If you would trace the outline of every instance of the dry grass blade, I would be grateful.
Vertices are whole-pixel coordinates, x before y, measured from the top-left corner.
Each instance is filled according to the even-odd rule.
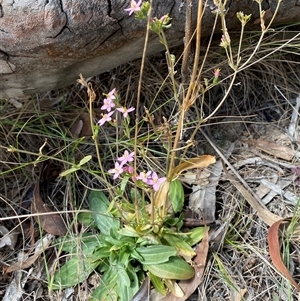
[[[253,209],[257,211],[257,215],[268,225],[270,226],[281,219],[280,217],[274,214],[267,209],[262,206],[253,196],[245,187],[238,182],[237,181],[234,177],[229,174],[223,162],[223,168],[225,173],[227,177],[230,181],[243,196],[251,206]]]

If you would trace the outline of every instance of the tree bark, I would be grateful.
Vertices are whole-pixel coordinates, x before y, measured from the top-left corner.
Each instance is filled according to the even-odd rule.
[[[146,21],[136,21],[133,15],[129,16],[124,9],[130,7],[130,1],[103,0],[0,0],[0,98],[16,97],[59,88],[74,83],[81,72],[86,78],[109,70],[121,64],[141,57],[144,44]],[[168,12],[172,20],[172,26],[166,32],[170,46],[176,46],[183,43],[184,34],[186,1],[182,0],[153,0],[153,16],[160,17]],[[253,23],[259,16],[257,3],[252,0],[232,0],[228,8],[228,29],[241,28],[236,16],[237,11],[242,11],[246,14],[253,14],[249,26],[258,26]],[[282,1],[276,21],[277,24],[299,21],[300,9],[300,0],[296,1]],[[203,19],[203,36],[210,35],[216,16],[211,12],[214,2],[210,0],[208,5],[204,7],[205,13]],[[148,49],[148,54],[153,54],[164,49],[155,34],[150,34]],[[263,1],[263,6],[265,10],[269,9],[274,12],[277,2],[276,0]],[[198,1],[192,1],[193,20],[192,25],[195,29]],[[221,33],[220,28],[218,24],[216,32]]]

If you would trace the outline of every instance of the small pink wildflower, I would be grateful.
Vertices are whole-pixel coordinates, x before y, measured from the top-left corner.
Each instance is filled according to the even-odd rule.
[[[151,173],[151,171],[146,172],[148,173],[143,172],[139,172],[141,173],[135,178],[138,180],[140,180],[145,183],[149,185],[152,185],[150,184],[149,184],[150,178],[149,180]]]
[[[120,156],[117,160],[121,162],[122,165],[126,164],[128,162],[132,162],[134,159],[134,155],[135,153],[133,152],[129,153],[126,149],[124,153],[121,157]]]
[[[218,68],[216,69],[214,69],[214,77],[217,78],[220,76],[220,71],[222,71]]]
[[[116,88],[115,88],[108,93],[109,94],[103,94],[108,97],[105,98],[108,99],[112,100],[116,99],[116,95],[115,97],[116,92]]]
[[[123,172],[124,171],[123,168],[122,164],[119,164],[117,161],[115,164],[115,168],[113,169],[108,170],[108,173],[114,174],[113,179],[117,179]]]
[[[103,115],[102,117],[98,122],[99,126],[101,126],[107,122],[112,120],[111,115],[115,112],[110,112],[108,113]]]
[[[164,181],[165,183],[166,178],[165,177],[159,178],[156,172],[153,172],[150,179],[148,180],[148,184],[151,185],[154,191],[158,191],[160,186]]]
[[[123,167],[123,172],[130,173],[128,174],[133,174],[134,168],[131,166],[127,166]]]
[[[130,6],[131,7],[124,10],[129,12],[129,16],[130,15],[135,12],[138,11],[142,10],[141,9],[142,0],[140,0],[137,2],[133,0],[131,0]]]
[[[120,107],[122,108],[117,108],[116,110],[122,113],[123,113],[123,117],[125,118],[127,117],[129,112],[131,112],[135,110],[135,108],[131,107],[127,109],[126,107]]]
[[[104,103],[102,107],[101,106],[101,110],[107,110],[105,111],[110,112],[113,107],[115,107],[115,104],[111,98],[105,98],[103,102]]]

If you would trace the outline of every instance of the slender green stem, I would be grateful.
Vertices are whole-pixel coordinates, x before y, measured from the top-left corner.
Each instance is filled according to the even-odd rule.
[[[236,78],[238,71],[235,71],[233,75],[232,79],[228,88],[226,91],[226,92],[222,99],[212,113],[205,118],[203,119],[201,123],[205,123],[207,121],[218,111],[224,102],[227,98],[231,90]]]
[[[162,29],[160,36],[159,36],[162,43],[165,46],[167,54],[167,59],[169,70],[169,75],[170,73],[173,89],[174,97],[176,102],[178,103],[179,99],[178,100],[178,95],[174,71],[174,63],[171,58],[171,54],[169,49],[166,37],[163,30]]]
[[[260,47],[264,37],[265,33],[268,31],[278,12],[280,4],[282,0],[279,0],[278,2],[274,13],[273,16],[268,25],[264,30],[262,27],[262,32],[259,40],[254,50],[250,56],[247,60],[247,61],[242,64],[240,68],[243,68],[248,65],[248,64],[252,59],[253,57],[257,52],[259,48]],[[259,4],[259,9],[261,15],[262,12],[262,7],[260,2]],[[261,21],[262,22],[264,22],[263,18]]]
[[[103,177],[105,182],[108,186],[109,184],[109,182],[107,180],[106,175],[104,171],[100,154],[99,146],[96,133],[94,124],[93,111],[92,103],[94,99],[93,99],[91,95],[89,98],[89,111],[90,121],[92,132],[92,139],[93,139],[96,150],[96,153],[99,166]],[[91,89],[89,86],[88,89]],[[93,92],[94,94],[94,91]]]
[[[145,64],[146,54],[149,37],[150,26],[151,18],[152,4],[152,0],[150,0],[150,8],[148,14],[147,27],[144,45],[142,58],[140,71],[138,87],[137,99],[136,108],[135,130],[134,145],[134,151],[135,155],[134,160],[134,170],[136,173],[137,167],[137,147],[138,143],[139,123],[139,116],[140,104],[141,96],[142,84],[143,72]],[[135,185],[135,202],[136,218],[138,225],[140,221],[139,214],[139,208],[138,203],[139,201],[137,195],[137,188]]]
[[[238,49],[237,58],[237,62],[236,67],[238,68],[239,63],[241,59],[240,56],[242,44],[243,37],[244,31],[244,25],[242,25],[240,36]]]

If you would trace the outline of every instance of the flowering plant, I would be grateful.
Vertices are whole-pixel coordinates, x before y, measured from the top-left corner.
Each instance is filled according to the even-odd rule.
[[[101,191],[92,190],[89,195],[89,204],[91,212],[80,213],[78,219],[81,223],[98,229],[101,233],[97,234],[92,231],[82,234],[80,238],[75,240],[71,236],[57,240],[61,250],[69,253],[70,258],[56,273],[50,284],[50,289],[58,289],[73,286],[83,281],[95,270],[99,271],[102,275],[102,280],[98,287],[91,293],[91,300],[130,300],[138,292],[140,284],[148,277],[157,291],[164,296],[170,291],[178,297],[184,294],[176,284],[176,280],[186,280],[194,276],[194,269],[191,265],[192,259],[196,254],[192,246],[199,242],[207,230],[203,227],[198,227],[191,230],[182,228],[183,224],[184,189],[178,178],[182,171],[193,168],[205,167],[214,162],[214,157],[208,156],[201,156],[174,166],[175,152],[170,156],[169,166],[162,177],[154,168],[139,169],[137,162],[140,157],[136,131],[134,139],[134,145],[122,149],[114,160],[113,166],[109,169],[104,168],[99,152],[97,138],[102,128],[111,125],[117,129],[118,121],[122,123],[126,137],[131,140],[130,117],[135,112],[135,108],[120,105],[120,96],[115,88],[106,94],[101,107],[102,112],[101,117],[96,124],[91,124],[100,169],[107,182],[110,199]],[[164,30],[170,26],[170,19],[168,15],[158,18],[148,16],[150,6],[148,2],[132,1],[130,7],[126,10],[130,15],[134,13],[138,19],[148,18],[149,28],[158,35],[162,44],[166,47],[168,55],[168,64],[173,70],[174,58],[170,53],[168,48]],[[91,86],[81,77],[79,82],[86,87],[90,98],[90,119],[93,123],[92,106],[96,96]],[[92,159],[90,155],[81,160],[79,164],[64,172],[63,176],[82,168],[83,164]],[[174,150],[177,146],[178,140],[174,141]],[[75,252],[79,248],[84,255]],[[135,128],[139,127],[137,122]],[[114,189],[111,182],[115,185]]]
[[[170,183],[166,177],[159,177],[156,171],[138,171],[133,167],[137,154],[133,151],[124,150],[121,156],[117,157],[113,168],[107,170],[113,180],[121,183],[120,188],[116,189],[116,196],[111,204],[103,192],[99,191],[91,191],[89,195],[89,201],[91,213],[80,213],[79,220],[84,224],[88,225],[92,222],[99,230],[100,234],[89,232],[84,234],[76,241],[70,236],[58,240],[61,250],[70,253],[70,260],[57,271],[51,284],[52,289],[64,288],[76,285],[85,279],[95,269],[102,273],[102,282],[92,293],[91,300],[130,300],[138,292],[140,283],[148,276],[156,288],[162,295],[166,295],[169,289],[173,291],[174,280],[184,280],[193,277],[194,270],[189,263],[195,254],[192,245],[200,241],[204,234],[204,227],[195,228],[187,232],[182,232],[183,218],[182,212],[178,217],[174,217],[173,213],[180,213],[183,207],[184,199],[183,188],[179,180],[175,179]],[[118,105],[119,97],[115,88],[106,95],[101,108],[105,112],[97,123],[97,127],[101,127],[108,123],[115,125],[112,119],[115,114],[121,113],[125,123],[129,125],[130,113],[134,112],[134,108],[125,108]],[[159,204],[156,200],[161,198],[161,188],[167,184],[167,194],[172,206],[166,211],[161,209],[167,204]],[[130,186],[130,199],[125,198],[125,194],[127,186]],[[79,246],[85,256],[78,255],[76,251]],[[81,79],[88,89],[92,88]]]
[[[175,136],[170,135],[167,150],[167,165],[163,171],[148,166],[143,168],[138,166],[137,162],[142,156],[138,141],[139,121],[136,117],[134,140],[130,126],[130,117],[139,107],[138,99],[136,108],[120,105],[120,96],[115,88],[106,94],[101,107],[103,112],[96,125],[92,123],[93,135],[100,168],[103,176],[107,181],[109,197],[99,190],[92,190],[89,194],[89,204],[91,212],[82,213],[77,217],[81,223],[98,229],[100,234],[92,230],[81,235],[79,240],[68,237],[58,240],[61,250],[70,253],[70,259],[58,270],[50,284],[52,289],[64,288],[76,285],[85,279],[95,270],[102,274],[101,282],[91,295],[91,300],[130,300],[139,290],[139,286],[146,278],[150,279],[154,287],[160,294],[165,295],[170,292],[177,297],[182,297],[184,293],[177,284],[175,280],[186,280],[194,277],[193,258],[196,254],[193,248],[202,238],[208,228],[198,227],[190,230],[183,227],[184,190],[179,178],[183,171],[196,168],[205,168],[216,161],[213,156],[202,156],[187,159],[182,156],[176,166],[179,141],[183,127],[185,114],[199,96],[203,97],[205,92],[219,83],[221,73],[219,68],[214,69],[212,80],[204,79],[204,85],[199,84],[201,72],[197,74],[200,51],[200,33],[196,34],[197,40],[194,67],[187,90],[182,95],[178,92],[175,77],[175,56],[170,53],[164,31],[170,27],[171,19],[167,14],[159,18],[151,16],[151,8],[149,2],[131,0],[130,7],[124,10],[130,15],[134,14],[137,20],[147,19],[149,29],[158,35],[161,43],[165,46],[168,68],[174,92],[174,98],[179,108],[178,124]],[[120,118],[124,129],[124,133],[133,144],[122,145],[121,151],[117,148],[117,155],[113,160],[111,168],[104,169],[99,153],[97,137],[102,127],[109,125],[116,127]],[[234,71],[231,88],[238,70],[246,64],[241,65],[240,46],[236,61],[231,49],[231,40],[225,24],[226,1],[214,1],[218,13],[221,17],[223,30],[220,46],[225,50],[229,64]],[[90,120],[93,121],[92,104],[95,99],[95,93],[82,77],[79,82],[87,88],[90,99]],[[92,157],[88,155],[64,174],[78,170]],[[250,17],[238,12],[243,30]],[[209,117],[200,120],[198,124],[205,122]],[[202,16],[200,5],[198,16]],[[78,254],[77,249],[81,250],[83,254]],[[183,61],[187,59],[185,51]],[[220,104],[226,99],[226,94]],[[201,17],[197,22],[201,23]],[[211,116],[217,111],[217,107]]]

